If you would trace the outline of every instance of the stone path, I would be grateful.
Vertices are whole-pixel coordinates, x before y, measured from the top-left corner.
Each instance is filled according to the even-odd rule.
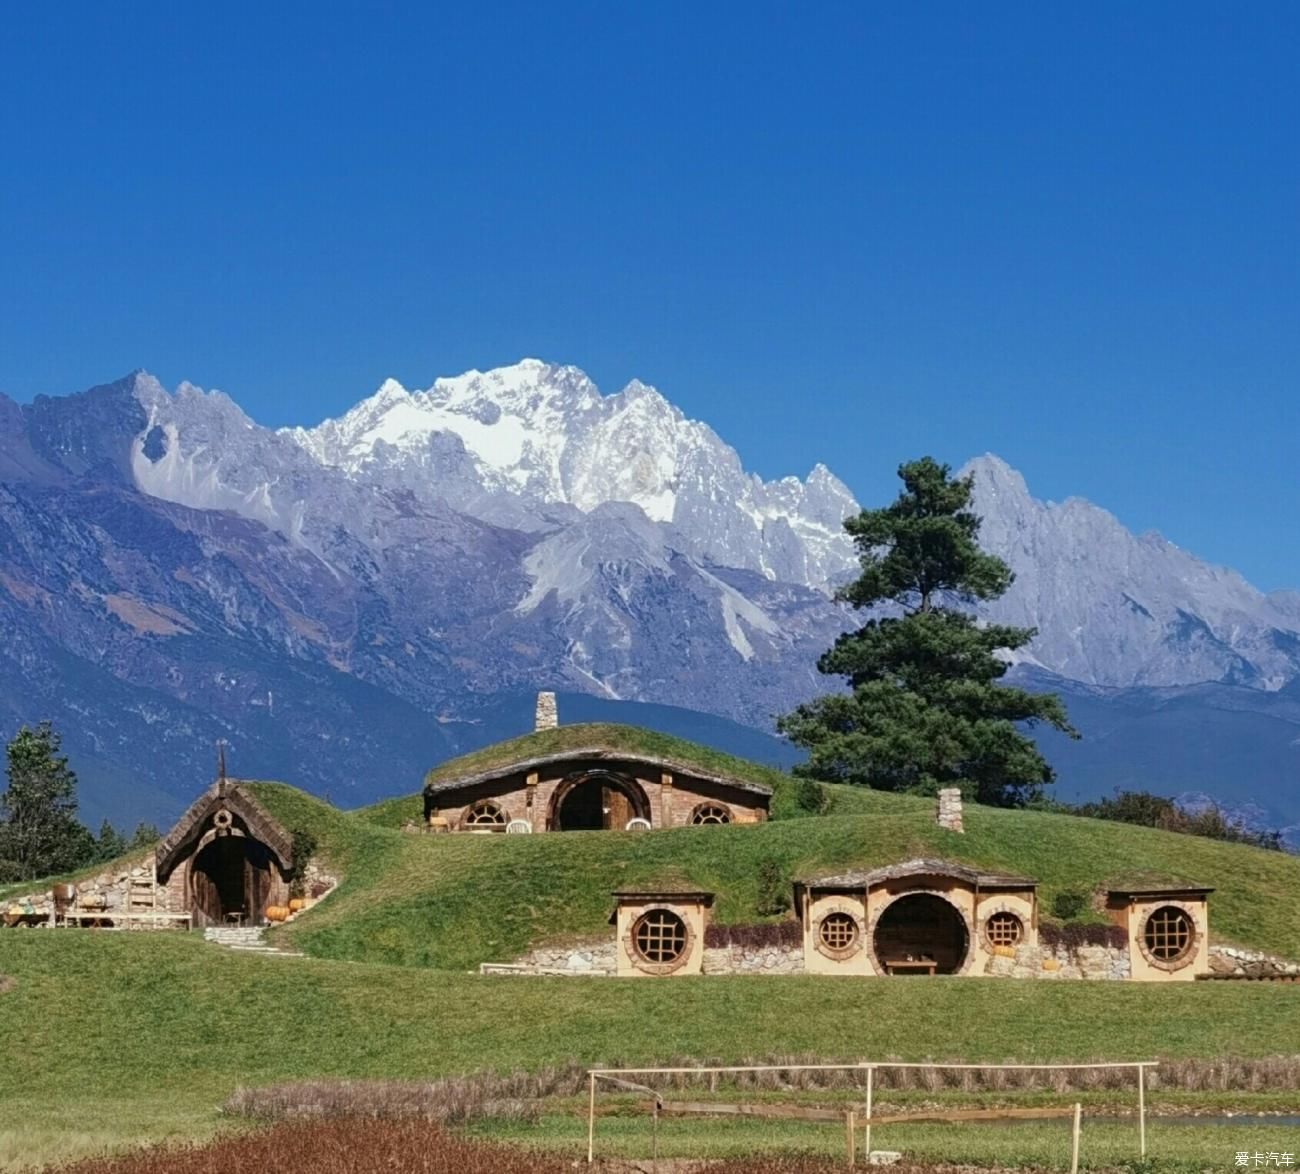
[[[303,957],[302,952],[287,950],[264,942],[265,927],[243,927],[237,928],[209,927],[204,930],[204,940],[234,951],[281,957]]]

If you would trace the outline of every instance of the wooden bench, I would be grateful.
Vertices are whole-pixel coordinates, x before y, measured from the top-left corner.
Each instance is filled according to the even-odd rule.
[[[177,923],[178,928],[190,929],[192,918],[191,913],[178,913],[147,911],[103,910],[80,910],[70,909],[61,914],[64,923],[70,925],[78,923],[95,922],[107,923],[102,928],[122,929],[130,927],[132,923],[157,924],[170,922]]]
[[[916,960],[886,960],[884,964],[888,974],[892,975],[903,973],[923,973],[931,975],[935,975],[937,964],[934,959],[918,959]]]

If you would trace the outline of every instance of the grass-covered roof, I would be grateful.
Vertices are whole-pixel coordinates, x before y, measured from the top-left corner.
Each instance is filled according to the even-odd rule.
[[[536,731],[471,752],[434,767],[425,777],[425,790],[434,793],[479,782],[498,774],[527,769],[577,755],[616,759],[625,758],[648,762],[667,769],[769,794],[787,778],[779,771],[684,739],[635,726],[606,723],[580,723]]]

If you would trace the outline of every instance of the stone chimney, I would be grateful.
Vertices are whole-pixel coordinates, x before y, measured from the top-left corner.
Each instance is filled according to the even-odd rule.
[[[535,720],[534,729],[538,731],[545,729],[552,729],[558,727],[558,716],[556,698],[554,692],[538,692],[536,701]]]
[[[960,833],[964,832],[962,817],[962,796],[959,788],[946,788],[938,790],[937,822],[940,827]]]

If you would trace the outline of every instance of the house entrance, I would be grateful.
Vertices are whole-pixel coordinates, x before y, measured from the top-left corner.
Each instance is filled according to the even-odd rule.
[[[915,964],[926,962],[934,963],[933,973],[950,974],[958,972],[965,960],[969,944],[969,936],[963,917],[949,902],[933,894],[917,893],[900,897],[886,908],[877,922],[873,942],[877,961],[888,972],[909,973],[929,973],[929,969]]]
[[[585,774],[566,780],[557,791],[553,810],[552,829],[561,831],[610,829],[622,830],[632,818],[649,819],[649,804],[641,788],[630,780],[611,774]]]
[[[190,875],[192,910],[195,925],[221,925],[233,913],[247,918],[258,918],[270,900],[272,884],[272,858],[269,849],[259,841],[246,836],[231,834],[214,838],[201,848],[193,859]]]

